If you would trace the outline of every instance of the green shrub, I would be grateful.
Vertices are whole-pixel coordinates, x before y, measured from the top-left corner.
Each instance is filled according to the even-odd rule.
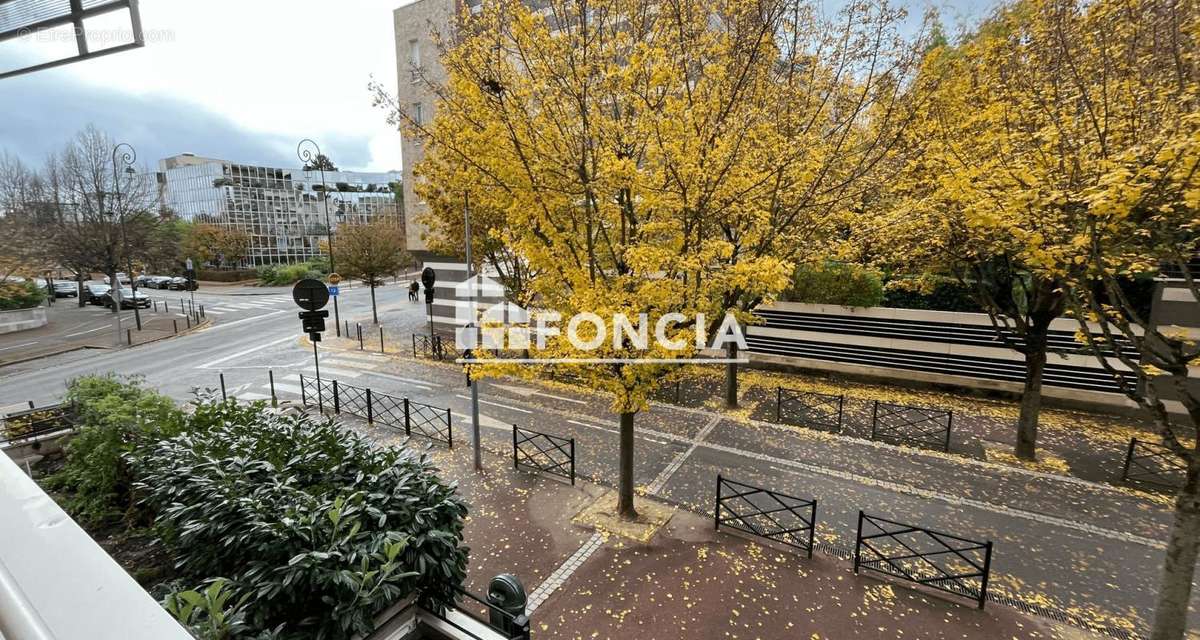
[[[287,286],[305,278],[322,279],[328,272],[326,268],[323,272],[324,263],[318,262],[304,262],[292,264],[268,265],[259,268],[257,273],[260,284],[268,286]]]
[[[238,621],[252,634],[278,629],[278,638],[348,638],[371,631],[374,614],[410,593],[420,593],[436,603],[448,603],[465,575],[468,551],[462,544],[462,527],[467,508],[424,456],[394,448],[381,448],[330,421],[266,413],[258,406],[247,408],[225,403],[197,406],[197,414],[206,413],[206,428],[190,428],[179,435],[159,442],[142,456],[138,489],[146,507],[157,513],[156,527],[186,578],[203,581],[226,576],[231,590],[226,600],[248,602]],[[198,596],[180,594],[173,604],[180,608],[179,598],[199,602]]]
[[[983,309],[976,301],[970,286],[952,278],[941,276],[924,276],[915,278],[897,278],[889,281],[885,287],[884,297],[882,307],[943,311],[983,313]]]
[[[73,515],[87,522],[95,523],[126,514],[132,506],[133,467],[126,456],[140,446],[181,432],[184,426],[184,416],[171,399],[142,387],[138,378],[121,378],[111,374],[77,378],[69,383],[65,400],[75,406],[81,426],[78,434],[67,443],[64,467],[48,480],[51,486],[69,493],[64,506]]]
[[[46,299],[46,290],[34,281],[29,280],[21,283],[6,281],[0,281],[0,311],[33,308],[38,306]]]
[[[782,295],[783,300],[806,303],[838,305],[856,307],[867,307],[878,306],[883,298],[883,290],[880,276],[876,271],[854,264],[829,262],[819,266],[800,265],[793,274],[792,285]]]

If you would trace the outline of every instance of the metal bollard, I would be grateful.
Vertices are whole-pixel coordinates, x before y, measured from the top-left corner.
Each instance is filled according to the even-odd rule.
[[[384,330],[381,325],[379,329],[380,335],[380,352],[381,354],[385,353]]]
[[[226,388],[225,381],[223,373],[219,373],[219,376],[223,401],[227,401],[228,397],[226,392]]]
[[[269,369],[268,371],[270,384],[272,407],[277,407],[278,405],[276,393],[275,388],[275,383],[273,375],[273,370]]]
[[[185,315],[186,325],[186,326],[189,330],[191,327],[191,317]]]
[[[174,333],[177,334],[178,332],[178,328],[177,319],[172,319]]]
[[[132,342],[131,334],[131,330],[127,328],[127,344],[131,346]]]
[[[356,323],[357,332],[360,345],[360,350],[364,350],[364,345],[362,331],[362,327],[360,323]]]

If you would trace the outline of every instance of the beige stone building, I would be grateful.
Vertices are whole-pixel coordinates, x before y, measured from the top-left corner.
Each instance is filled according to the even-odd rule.
[[[463,9],[480,7],[482,0],[414,0],[395,9],[393,13],[397,67],[397,101],[416,119],[426,123],[432,119],[435,99],[428,83],[443,83],[447,75],[439,62],[434,36],[449,37],[455,28],[456,18]],[[424,229],[416,220],[428,210],[428,205],[415,193],[414,166],[422,159],[424,152],[421,141],[407,134],[401,135],[403,170],[404,207],[408,248],[423,260],[429,256],[422,234]]]

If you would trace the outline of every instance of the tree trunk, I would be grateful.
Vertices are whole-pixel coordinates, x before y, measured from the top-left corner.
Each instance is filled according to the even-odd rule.
[[[1172,528],[1166,552],[1159,588],[1150,640],[1181,640],[1186,635],[1188,612],[1200,540],[1200,497],[1198,491],[1200,472],[1189,469],[1187,482],[1177,495]]]
[[[379,324],[376,306],[375,287],[375,281],[373,277],[370,282],[370,289],[371,295],[372,309],[374,324],[377,325]]]
[[[116,269],[114,266],[108,273],[110,288],[110,302],[112,310],[114,322],[114,345],[120,347],[122,344],[120,313],[121,300],[120,289],[121,284],[116,275]]]
[[[737,363],[732,361],[737,358],[737,345],[734,341],[726,344],[727,352],[727,359],[731,360],[726,365],[725,388],[725,408],[734,409],[738,407],[738,385],[737,374],[738,370]]]
[[[1020,460],[1036,460],[1036,440],[1042,397],[1042,381],[1046,359],[1046,353],[1044,347],[1040,349],[1032,349],[1025,355],[1026,375],[1020,406],[1015,454]]]
[[[638,515],[634,507],[634,422],[635,412],[624,412],[620,414],[619,453],[619,482],[617,511],[620,518],[626,520],[635,520]]]
[[[86,306],[84,298],[84,280],[82,274],[77,276],[77,304],[80,309]]]

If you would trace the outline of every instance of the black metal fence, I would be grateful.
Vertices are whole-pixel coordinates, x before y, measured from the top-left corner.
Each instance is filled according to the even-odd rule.
[[[403,429],[407,436],[417,435],[444,443],[452,449],[453,443],[451,413],[449,408],[439,408],[434,406],[344,383],[335,380],[311,378],[300,374],[302,400],[305,406],[317,406],[322,412],[327,405],[336,413],[344,412],[364,418],[370,423],[376,423],[397,429]]]
[[[444,359],[445,355],[445,348],[441,336],[436,335],[432,336],[421,334],[412,334],[412,350],[414,358],[422,357],[440,360]]]
[[[714,518],[715,529],[719,530],[723,526],[755,535],[806,551],[808,557],[812,558],[816,519],[816,501],[803,499],[729,480],[718,474]]]
[[[836,432],[840,432],[842,426],[844,411],[844,396],[794,390],[777,386],[776,422],[784,423]]]
[[[934,408],[912,406],[875,401],[872,414],[871,439],[938,449],[949,452],[953,417],[953,411]]]
[[[0,421],[0,446],[36,439],[41,436],[59,432],[73,431],[77,428],[74,408],[68,404],[57,404],[5,414]]]
[[[858,528],[854,557],[854,572],[864,569],[896,577],[947,593],[975,600],[979,609],[983,609],[986,601],[992,551],[992,541],[980,542],[916,526],[868,515],[859,510]]]
[[[569,480],[571,484],[575,485],[575,440],[523,428],[513,425],[512,434],[514,470],[522,466]]]
[[[1163,445],[1131,438],[1125,459],[1121,478],[1122,482],[1144,483],[1158,487],[1175,489],[1181,487],[1186,479],[1186,464],[1169,448]]]

